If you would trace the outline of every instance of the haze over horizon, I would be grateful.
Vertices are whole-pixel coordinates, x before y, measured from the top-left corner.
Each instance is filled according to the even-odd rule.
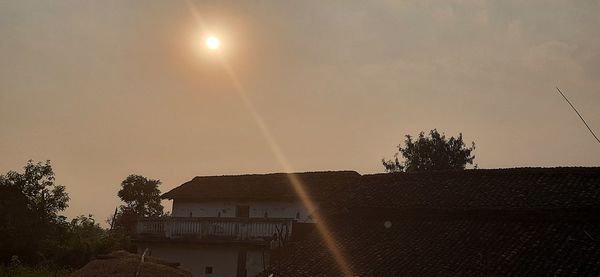
[[[600,133],[600,1],[509,1],[457,0],[453,1],[244,1],[194,1],[212,33],[219,34],[223,55],[231,65],[295,171],[355,170],[361,173],[383,172],[381,158],[391,158],[405,135],[436,128],[450,137],[462,132],[466,142],[476,141],[475,162],[482,168],[538,166],[600,166],[600,146],[554,88],[561,88],[596,132]],[[71,198],[66,216],[93,213],[98,221],[105,221],[119,204],[117,193],[121,181],[131,173],[162,180],[163,193],[199,175],[212,175],[278,172],[282,171],[217,56],[201,48],[201,30],[184,1],[69,1],[51,2],[29,1],[4,1],[0,3],[0,151],[0,175],[10,170],[21,171],[27,160],[51,160],[59,184],[65,185]]]

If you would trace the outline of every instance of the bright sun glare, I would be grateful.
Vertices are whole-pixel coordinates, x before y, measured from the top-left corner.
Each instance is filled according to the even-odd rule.
[[[206,39],[206,44],[209,49],[218,49],[220,45],[220,42],[218,38],[213,36],[211,36]]]

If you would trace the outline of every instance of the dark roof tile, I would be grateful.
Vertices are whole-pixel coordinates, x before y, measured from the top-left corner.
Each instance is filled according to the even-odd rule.
[[[217,176],[208,176],[196,177],[176,188],[162,195],[163,199],[182,199],[199,201],[207,200],[243,199],[262,200],[271,200],[296,199],[297,197],[288,173],[273,173],[271,174],[260,174]],[[357,182],[361,175],[356,172],[352,171],[326,171],[322,172],[314,172],[292,173],[298,178],[309,195],[316,199],[322,199],[327,198],[333,195],[337,192]]]
[[[392,227],[387,230],[384,226],[384,220],[371,220],[349,214],[329,221],[333,235],[338,242],[354,273],[359,276],[545,276],[557,274],[561,276],[598,276],[600,272],[600,222],[529,222],[505,220],[477,220],[463,219],[455,220],[391,218]],[[295,242],[278,250],[273,254],[271,271],[277,276],[339,276],[340,272],[335,262],[317,234],[315,233],[306,240]]]
[[[592,168],[585,168],[526,168],[504,169],[483,169],[471,170],[363,175],[359,185],[351,186],[348,193],[352,196],[341,199],[334,204],[345,207],[419,208],[436,209],[500,209],[577,208],[595,206],[600,206],[600,167]]]
[[[364,175],[360,183],[350,187],[347,195],[322,207],[324,218],[356,276],[598,276],[600,272],[600,200],[600,168],[521,168],[507,169],[450,171]],[[340,271],[318,234],[314,232],[304,240],[291,243],[277,250],[272,257],[271,271],[277,276],[340,276]],[[386,220],[391,222],[390,228],[383,227]]]

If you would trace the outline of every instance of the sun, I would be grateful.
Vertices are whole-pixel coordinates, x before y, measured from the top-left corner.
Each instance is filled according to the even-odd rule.
[[[219,48],[220,46],[220,42],[218,38],[214,36],[209,36],[206,40],[206,46],[210,49],[215,50]]]

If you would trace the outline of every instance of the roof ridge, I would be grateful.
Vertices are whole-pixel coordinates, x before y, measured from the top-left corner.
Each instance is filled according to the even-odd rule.
[[[232,174],[212,175],[208,175],[196,176],[191,180],[198,178],[204,178],[225,177],[238,177],[261,176],[268,176],[288,174],[307,174],[330,173],[355,173],[359,175],[363,175],[354,170],[325,170],[323,171],[314,171],[292,172],[282,172],[260,173]]]
[[[234,175],[210,176],[198,176],[165,193],[160,196],[164,199],[182,198],[199,199],[252,199],[285,198],[285,199],[297,197],[292,187],[292,179],[286,175],[293,174],[304,183],[305,189],[319,196],[329,195],[346,185],[355,182],[362,176],[356,171],[344,170],[346,171],[328,171],[277,173]]]
[[[433,170],[424,171],[408,172],[380,173],[364,174],[361,176],[396,175],[435,175],[453,173],[465,173],[469,174],[488,173],[500,173],[507,172],[516,173],[539,172],[547,171],[548,172],[560,172],[569,171],[573,172],[586,171],[592,170],[593,171],[600,171],[600,166],[560,166],[556,167],[524,167],[502,168],[489,168],[467,169],[455,169]]]

